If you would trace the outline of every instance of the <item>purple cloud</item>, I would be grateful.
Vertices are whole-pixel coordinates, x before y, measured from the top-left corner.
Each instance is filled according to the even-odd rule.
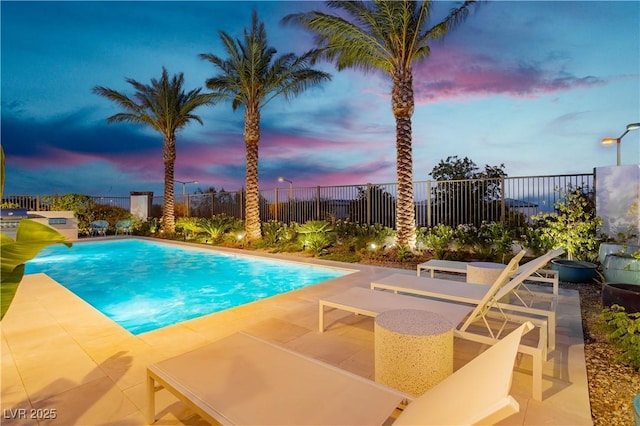
[[[593,76],[578,77],[562,71],[548,71],[536,64],[514,63],[505,62],[487,55],[473,54],[462,51],[452,51],[442,50],[435,56],[416,66],[414,70],[414,86],[416,103],[425,104],[443,100],[475,96],[505,95],[522,98],[534,98],[541,95],[579,88],[596,86],[604,84],[603,80]]]

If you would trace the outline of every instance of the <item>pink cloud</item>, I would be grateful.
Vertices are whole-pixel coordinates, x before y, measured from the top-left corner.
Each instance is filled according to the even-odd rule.
[[[510,63],[501,61],[491,56],[466,52],[462,50],[439,50],[437,54],[414,66],[413,73],[413,84],[416,104],[426,104],[446,100],[473,97],[485,97],[495,95],[504,95],[519,98],[534,98],[541,95],[569,90],[575,88],[590,87],[604,84],[604,81],[592,76],[578,77],[568,74],[561,70],[547,70],[535,64]],[[370,80],[379,84],[365,89],[363,93],[370,94],[386,100],[390,98],[390,89],[382,89],[383,84],[377,79]]]
[[[77,166],[85,163],[102,159],[99,155],[79,152],[71,151],[50,146],[44,146],[37,156],[15,155],[7,155],[7,162],[14,166],[30,170],[36,170],[42,167],[43,163],[50,159],[58,166]]]
[[[475,96],[481,97],[495,95],[504,95],[521,98],[532,98],[540,95],[559,92],[575,88],[588,87],[604,84],[602,80],[592,76],[578,77],[567,74],[561,70],[555,71],[546,70],[538,65],[507,63],[486,55],[474,54],[461,51],[439,51],[437,58],[430,58],[414,68],[414,87],[416,103],[425,104],[443,100]]]

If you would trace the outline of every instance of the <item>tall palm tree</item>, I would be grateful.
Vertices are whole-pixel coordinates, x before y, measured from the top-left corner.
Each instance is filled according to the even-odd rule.
[[[288,100],[302,93],[307,89],[330,79],[330,75],[310,67],[311,60],[316,51],[309,51],[300,56],[290,53],[275,57],[276,49],[268,45],[264,24],[258,21],[257,13],[253,11],[251,30],[244,29],[244,39],[235,41],[226,32],[218,31],[228,57],[226,60],[213,54],[200,54],[201,58],[213,64],[220,73],[206,81],[206,87],[220,96],[231,100],[233,110],[237,109],[240,105],[244,105],[244,138],[246,149],[246,181],[245,216],[246,237],[249,241],[261,239],[261,231],[259,210],[258,165],[258,147],[260,139],[260,111],[270,101],[280,95]]]
[[[430,55],[429,41],[440,39],[452,28],[464,20],[473,1],[465,1],[460,7],[453,9],[443,21],[429,28],[432,0],[418,2],[406,0],[389,1],[383,0],[368,1],[328,1],[326,6],[339,12],[335,15],[314,11],[288,15],[282,21],[296,23],[315,33],[318,50],[317,58],[334,61],[337,69],[356,68],[367,72],[378,70],[389,75],[392,79],[391,104],[396,123],[396,163],[398,187],[396,213],[396,238],[398,245],[414,248],[416,240],[413,183],[412,138],[412,124],[411,119],[414,109],[414,99],[412,65]]]
[[[125,79],[136,91],[132,98],[118,91],[100,86],[93,87],[93,92],[113,101],[125,110],[106,119],[108,123],[121,122],[142,123],[150,126],[163,135],[164,189],[164,201],[161,228],[165,233],[173,233],[175,229],[174,204],[174,166],[176,158],[176,132],[187,125],[191,120],[204,124],[198,115],[194,115],[193,111],[199,106],[213,104],[216,100],[216,95],[212,93],[201,93],[201,87],[185,93],[183,72],[175,75],[170,79],[167,70],[163,67],[160,80],[152,79],[149,86],[132,79]]]

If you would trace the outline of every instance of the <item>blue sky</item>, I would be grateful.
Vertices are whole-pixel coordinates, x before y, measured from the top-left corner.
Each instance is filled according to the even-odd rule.
[[[128,195],[130,191],[163,191],[162,137],[145,127],[122,123],[106,125],[106,118],[119,111],[111,102],[92,93],[93,86],[100,85],[132,94],[125,77],[145,83],[160,76],[163,65],[172,74],[184,72],[186,89],[201,87],[217,70],[197,56],[203,52],[223,55],[218,30],[240,38],[255,8],[266,27],[269,43],[281,53],[301,53],[313,47],[311,35],[296,26],[281,26],[280,19],[290,13],[323,8],[323,3],[306,1],[214,2],[1,2],[1,139],[6,155],[7,176],[5,194],[61,194],[75,192],[98,196]],[[621,135],[628,123],[640,122],[640,2],[490,1],[482,4],[442,41],[433,44],[431,56],[414,67],[415,111],[413,118],[414,180],[427,180],[433,167],[448,156],[469,157],[480,167],[504,163],[508,176],[520,176],[592,172],[592,168],[616,164],[616,148],[599,145],[602,137]],[[390,106],[390,82],[386,76],[350,70],[339,72],[329,63],[320,63],[316,67],[333,74],[333,80],[310,90],[290,102],[275,99],[262,112],[259,173],[261,189],[284,187],[277,176],[293,180],[295,187],[395,182],[395,128]],[[242,110],[235,111],[225,102],[197,110],[205,125],[193,123],[177,134],[176,180],[198,180],[200,188],[216,187],[231,191],[243,188],[245,172]],[[640,164],[640,130],[627,134],[622,142],[622,164]],[[435,2],[434,23],[458,3]]]

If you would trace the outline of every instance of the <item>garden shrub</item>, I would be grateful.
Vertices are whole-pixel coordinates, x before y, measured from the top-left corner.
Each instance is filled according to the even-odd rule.
[[[578,188],[567,193],[562,193],[558,202],[554,203],[555,213],[541,213],[532,217],[545,238],[552,243],[552,249],[562,248],[566,250],[568,259],[574,259],[591,261],[597,257],[600,242],[597,237],[598,228],[602,225],[602,219],[596,216],[594,194],[582,188]]]
[[[279,232],[285,224],[283,222],[272,220],[262,223],[262,237],[263,241],[266,246],[274,246],[278,241],[278,234]]]
[[[517,241],[525,248],[530,249],[533,255],[539,256],[553,249],[553,242],[542,232],[540,228],[532,224],[523,224],[516,229]]]
[[[602,312],[602,318],[605,322],[608,331],[607,338],[614,346],[618,352],[616,356],[616,361],[624,363],[639,371],[640,367],[640,313],[626,313],[625,309],[618,305],[614,305],[610,308],[604,308]]]
[[[215,215],[210,218],[200,218],[197,223],[200,230],[208,235],[211,239],[213,243],[220,242],[226,233],[235,230],[240,226],[238,222],[242,223],[243,222],[236,219],[223,213],[224,214]]]
[[[193,238],[197,234],[203,230],[200,227],[199,220],[198,218],[190,217],[179,217],[176,222],[176,231],[182,233],[185,237],[189,238]]]
[[[84,234],[88,235],[90,231],[89,228],[91,222],[100,218],[96,217],[94,209],[96,204],[91,197],[81,194],[72,193],[63,195],[45,196],[42,199],[43,203],[48,205],[50,210],[55,211],[73,211],[78,224],[78,228],[79,234]]]
[[[331,224],[327,221],[323,221],[311,220],[297,227],[297,231],[299,235],[298,239],[304,250],[312,252],[317,255],[323,252],[333,241],[329,234],[332,230]]]
[[[426,249],[430,250],[436,259],[444,259],[446,253],[449,247],[450,243],[453,243],[455,232],[449,225],[439,224],[431,228],[421,228],[418,233],[418,241],[422,243]]]

